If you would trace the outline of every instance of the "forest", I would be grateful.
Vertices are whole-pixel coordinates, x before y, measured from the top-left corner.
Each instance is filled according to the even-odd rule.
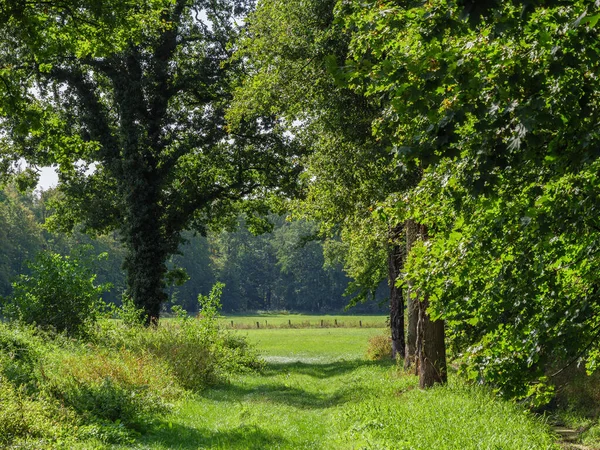
[[[242,373],[286,370],[274,363],[294,355],[294,343],[272,355],[262,341],[229,333],[218,314],[272,312],[340,313],[347,307],[361,313],[386,312],[388,323],[384,339],[354,333],[354,338],[385,345],[385,361],[375,368],[414,377],[419,388],[453,389],[454,384],[490,393],[492,401],[525,407],[533,422],[552,414],[557,424],[573,423],[580,439],[596,440],[600,396],[595,389],[600,361],[600,223],[596,209],[600,203],[600,42],[598,38],[600,4],[585,1],[417,0],[257,0],[39,1],[0,0],[0,287],[2,322],[0,332],[0,387],[7,397],[33,403],[68,406],[65,422],[99,427],[98,443],[127,443],[136,436],[115,431],[121,423],[144,436],[159,436],[163,429],[149,418],[167,414],[151,404],[230,381],[243,393]],[[358,441],[343,442],[344,430],[328,444],[308,444],[304,436],[282,448],[350,448],[379,438],[375,447],[428,448],[418,437],[404,439],[388,417],[379,436],[372,426],[376,409],[349,395],[359,413],[337,412],[365,422],[348,424]],[[109,376],[59,372],[64,360],[101,356],[124,368],[136,357],[148,367],[148,380],[121,379],[121,384]],[[0,444],[19,446],[37,437],[0,415]],[[108,411],[101,404],[155,383],[141,403]],[[228,434],[230,448],[260,448],[272,440],[266,429],[251,442]],[[58,172],[57,187],[36,192],[41,168],[53,166]],[[367,366],[345,366],[331,359],[337,377]],[[201,434],[196,441],[220,449],[220,437]],[[178,381],[176,395],[157,381],[165,377]],[[553,443],[541,443],[499,448],[552,448]],[[446,448],[467,448],[454,436]],[[323,368],[304,355],[314,374]],[[493,442],[482,441],[473,448],[495,448]],[[233,396],[231,388],[206,394]],[[293,366],[300,378],[307,367]],[[131,411],[129,420],[114,411]]]
[[[324,256],[324,246],[343,246],[339,241],[327,243],[317,236],[317,225],[306,221],[286,221],[284,216],[269,216],[274,230],[254,236],[242,223],[236,223],[234,228],[202,236],[189,231],[183,234],[184,241],[178,254],[172,255],[167,262],[169,270],[167,292],[170,298],[161,306],[164,312],[169,313],[173,305],[181,306],[191,314],[198,313],[197,294],[207,295],[216,281],[225,284],[221,299],[224,312],[239,313],[253,311],[339,312],[355,298],[339,255]],[[89,260],[98,284],[108,286],[102,296],[105,301],[120,306],[126,286],[125,274],[122,269],[125,251],[116,233],[91,237],[76,229],[69,233],[50,231],[44,227],[45,220],[52,212],[53,190],[20,193],[13,184],[0,192],[0,248],[0,296],[9,297],[12,292],[12,283],[18,275],[30,274],[28,265],[40,251],[66,255],[83,253]],[[355,309],[364,312],[383,312],[386,295],[383,277],[379,289],[375,286],[368,302],[359,304]]]

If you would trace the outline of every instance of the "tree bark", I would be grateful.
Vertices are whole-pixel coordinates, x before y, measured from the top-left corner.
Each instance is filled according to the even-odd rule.
[[[145,325],[156,325],[159,319],[161,306],[168,298],[165,289],[164,278],[167,272],[166,262],[169,255],[176,251],[179,238],[179,233],[171,233],[167,236],[161,231],[165,228],[163,222],[164,211],[160,204],[160,183],[156,183],[152,168],[148,167],[137,154],[129,154],[126,162],[130,165],[128,172],[130,177],[123,181],[120,188],[124,190],[126,209],[124,213],[125,222],[123,230],[123,238],[127,253],[124,264],[127,274],[127,293],[132,299],[136,307],[144,311]]]
[[[419,302],[419,311],[418,334],[417,343],[419,384],[422,389],[430,387],[437,383],[447,383],[447,375],[444,328],[445,324],[443,320],[431,321],[427,310],[429,303],[429,299],[426,297]]]
[[[404,369],[407,370],[414,366],[416,361],[417,326],[419,315],[419,303],[418,299],[413,291],[413,283],[409,278],[407,285],[406,295],[407,307],[407,321],[408,323],[406,337],[406,347],[405,354]],[[418,231],[418,226],[414,221],[409,219],[405,222],[406,234],[406,257],[407,257],[417,239]]]
[[[403,266],[403,250],[400,241],[403,229],[402,224],[390,229],[389,234],[388,263],[388,280],[390,291],[390,322],[392,345],[392,358],[394,359],[398,356],[405,358],[405,339],[404,300],[402,290],[396,286],[397,279]]]
[[[447,383],[447,373],[444,330],[445,324],[443,320],[432,321],[428,312],[429,302],[429,298],[425,295],[418,303],[418,312],[417,335],[416,349],[418,364],[419,386],[424,389],[432,386],[437,383]],[[426,242],[428,238],[426,226],[422,225],[417,225],[418,237]]]

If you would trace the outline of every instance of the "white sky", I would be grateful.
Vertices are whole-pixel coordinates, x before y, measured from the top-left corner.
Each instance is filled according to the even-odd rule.
[[[40,169],[41,171],[37,189],[42,190],[46,190],[52,187],[56,187],[58,180],[58,175],[53,167],[45,167]]]

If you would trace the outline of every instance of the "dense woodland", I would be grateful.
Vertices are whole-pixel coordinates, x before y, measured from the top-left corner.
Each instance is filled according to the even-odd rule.
[[[502,396],[542,406],[553,400],[560,373],[577,366],[594,373],[600,359],[600,221],[600,88],[599,4],[583,1],[431,1],[241,0],[63,1],[27,2],[0,0],[0,159],[7,188],[2,191],[0,288],[10,304],[10,278],[27,270],[26,261],[40,250],[67,253],[81,242],[110,255],[97,267],[99,281],[108,281],[131,298],[147,326],[157,326],[161,313],[175,303],[194,311],[194,299],[219,280],[226,284],[222,299],[225,310],[285,309],[323,311],[374,298],[382,282],[387,282],[393,355],[419,374],[421,388],[447,382],[449,357],[467,380],[487,384]],[[59,170],[59,186],[39,198],[19,192],[36,185],[37,168],[54,164]]]
[[[314,312],[341,312],[355,296],[349,291],[348,280],[340,260],[325,260],[322,241],[316,238],[316,225],[303,221],[290,222],[272,215],[273,230],[259,235],[252,235],[242,223],[233,231],[223,231],[203,236],[186,233],[180,254],[174,255],[168,262],[169,271],[168,301],[162,305],[167,314],[173,305],[181,306],[191,314],[198,313],[198,294],[207,295],[216,282],[225,283],[221,299],[224,312],[270,311],[279,310]],[[103,296],[105,301],[120,305],[126,288],[123,268],[124,250],[117,235],[89,236],[77,231],[69,234],[49,231],[43,227],[46,216],[51,213],[52,191],[33,193],[19,193],[15,187],[7,187],[1,192],[0,209],[1,230],[0,239],[0,296],[9,297],[12,291],[12,284],[18,275],[29,273],[28,265],[40,251],[51,252],[67,255],[80,251],[91,256],[104,255],[92,263],[97,284],[111,284]],[[379,298],[370,297],[371,302],[358,304],[354,311],[384,312],[386,307],[380,305],[385,299],[385,289],[379,289]]]

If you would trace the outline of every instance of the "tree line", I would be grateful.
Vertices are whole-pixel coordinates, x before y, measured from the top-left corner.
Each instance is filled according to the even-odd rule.
[[[198,313],[198,294],[207,295],[217,281],[225,284],[221,297],[224,312],[244,312],[262,310],[281,310],[311,312],[342,311],[352,297],[348,285],[349,280],[340,262],[325,259],[322,241],[315,238],[316,225],[305,221],[286,221],[284,217],[272,216],[273,231],[253,236],[241,222],[236,229],[203,236],[185,233],[180,253],[171,257],[167,264],[169,270],[166,292],[170,298],[163,305],[163,311],[169,312],[173,305],[181,306],[191,314]],[[0,190],[0,296],[8,298],[12,291],[12,284],[18,275],[29,273],[28,263],[34,261],[39,251],[67,255],[78,252],[95,256],[104,254],[104,258],[95,260],[93,269],[98,284],[112,286],[103,295],[104,301],[120,305],[126,288],[126,280],[123,265],[125,250],[116,234],[91,237],[77,230],[70,234],[48,230],[45,224],[46,217],[51,214],[53,191],[21,193],[13,185]],[[360,307],[362,311],[380,312],[379,304],[385,297],[385,292],[380,292],[379,297]]]

